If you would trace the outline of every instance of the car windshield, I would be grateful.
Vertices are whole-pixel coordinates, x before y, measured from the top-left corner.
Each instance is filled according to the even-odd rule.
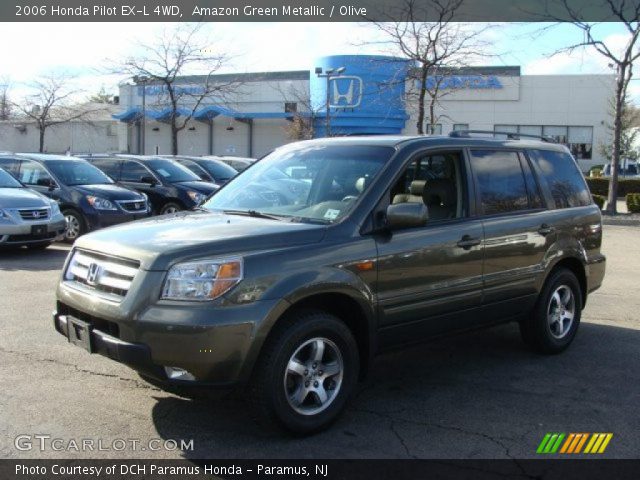
[[[308,221],[330,223],[338,221],[351,211],[360,197],[394,151],[392,147],[355,145],[338,146],[306,145],[302,144],[277,150],[246,171],[237,176],[207,201],[202,207],[212,210],[255,215],[261,214],[298,221]],[[298,172],[295,177],[285,172]]]
[[[78,185],[111,184],[115,182],[96,167],[84,160],[64,159],[66,160],[47,160],[46,165],[55,176],[64,184],[69,186]]]
[[[21,188],[22,186],[14,177],[0,167],[0,188]]]
[[[214,160],[200,160],[199,165],[207,170],[213,176],[218,179],[229,179],[234,177],[238,173],[235,169],[228,165]]]
[[[186,167],[174,161],[165,159],[158,158],[146,161],[145,165],[149,167],[152,171],[158,175],[165,181],[169,183],[174,183],[192,181],[200,181],[201,179],[194,173]]]

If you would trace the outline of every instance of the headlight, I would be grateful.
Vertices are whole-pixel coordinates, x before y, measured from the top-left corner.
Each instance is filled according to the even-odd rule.
[[[86,198],[90,205],[99,210],[117,210],[116,206],[109,200],[94,196],[87,196]]]
[[[241,257],[217,260],[206,260],[176,264],[167,273],[161,297],[162,299],[192,301],[203,301],[212,300],[224,294],[243,279],[243,263]]]
[[[201,203],[206,199],[206,195],[203,194],[198,192],[192,191],[188,191],[187,193],[190,198],[197,204],[199,205]]]

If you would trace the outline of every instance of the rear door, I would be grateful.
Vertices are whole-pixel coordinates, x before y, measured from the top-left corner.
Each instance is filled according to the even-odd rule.
[[[483,316],[488,324],[509,318],[529,309],[537,298],[537,281],[545,269],[544,255],[553,243],[555,236],[554,230],[548,223],[548,215],[537,180],[526,157],[516,150],[483,148],[469,149],[470,161],[477,189],[477,204],[483,219],[484,233],[484,265]]]

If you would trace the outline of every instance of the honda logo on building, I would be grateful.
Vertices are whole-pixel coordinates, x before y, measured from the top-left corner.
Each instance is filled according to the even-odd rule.
[[[356,76],[342,76],[330,79],[330,108],[355,108],[359,106],[362,100],[363,88],[363,82],[361,78]]]

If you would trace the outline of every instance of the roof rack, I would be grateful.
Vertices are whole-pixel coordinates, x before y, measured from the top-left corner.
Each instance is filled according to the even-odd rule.
[[[514,140],[518,140],[522,137],[539,139],[545,142],[552,143],[558,143],[552,137],[540,135],[527,134],[515,132],[492,131],[486,130],[457,130],[450,132],[449,136],[456,138],[467,138],[471,136],[470,134],[489,134],[494,136],[497,135],[505,135],[507,139]]]

